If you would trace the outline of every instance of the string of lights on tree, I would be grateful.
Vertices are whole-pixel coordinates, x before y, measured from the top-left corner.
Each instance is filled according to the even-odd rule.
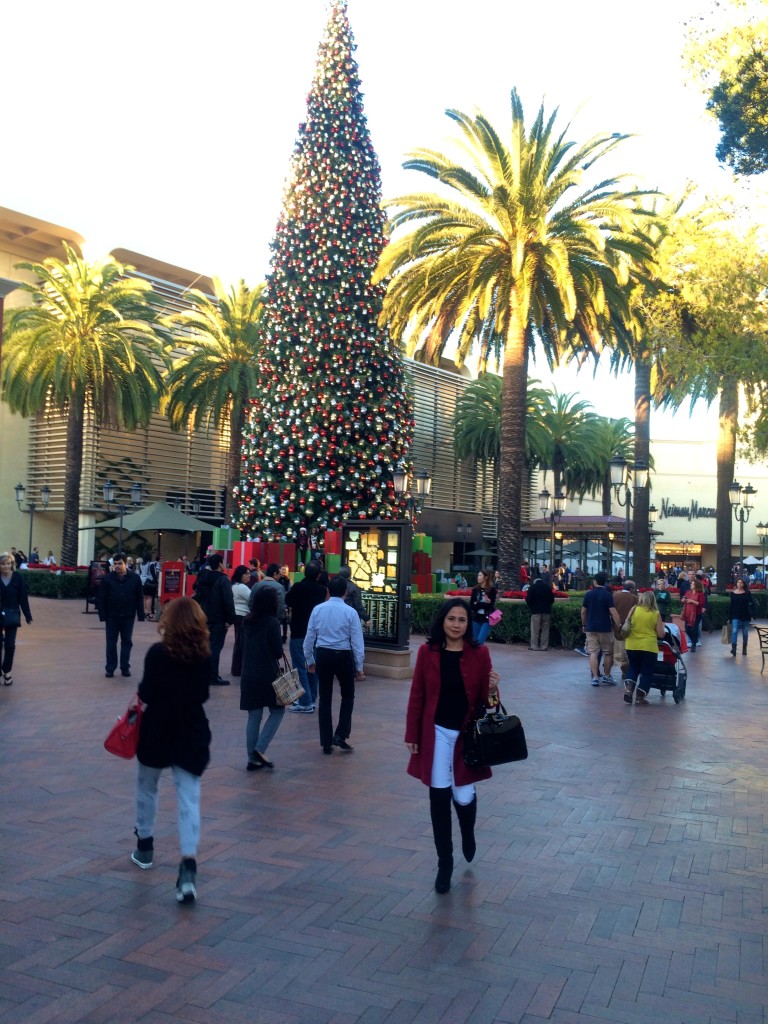
[[[367,127],[345,0],[334,0],[320,48],[305,121],[300,127],[272,249],[267,298],[267,338],[260,366],[259,394],[254,396],[244,437],[242,482],[236,492],[236,524],[251,538],[295,537],[301,527],[333,528],[346,518],[403,518],[404,502],[393,493],[392,471],[407,463],[414,423],[402,359],[388,335],[378,325],[385,286],[372,286],[371,277],[385,242],[379,165]]]

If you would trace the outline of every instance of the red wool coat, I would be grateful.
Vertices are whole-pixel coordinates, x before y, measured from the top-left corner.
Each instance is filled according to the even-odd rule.
[[[418,651],[407,709],[405,743],[418,743],[419,753],[410,756],[407,773],[430,786],[435,742],[434,724],[440,690],[440,651],[431,649],[426,642]],[[492,670],[491,658],[486,646],[472,647],[466,644],[459,664],[468,702],[468,710],[454,752],[454,780],[456,785],[466,785],[492,777],[490,768],[474,769],[465,766],[463,758],[463,730],[470,719],[475,716],[476,708],[488,700],[489,674]]]

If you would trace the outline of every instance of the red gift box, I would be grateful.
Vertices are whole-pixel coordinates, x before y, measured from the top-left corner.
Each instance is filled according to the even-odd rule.
[[[413,582],[417,584],[419,593],[424,594],[433,593],[433,578],[431,574],[417,574],[412,577]]]
[[[342,536],[341,531],[326,531],[323,538],[323,548],[326,554],[342,555]]]
[[[425,552],[418,551],[412,553],[412,569],[413,573],[418,575],[431,574],[432,568],[431,562],[432,562],[431,556]]]
[[[263,545],[262,569],[271,563],[280,565],[282,560],[281,545],[279,542],[268,542]]]
[[[233,548],[233,565],[236,566],[242,564],[247,565],[250,560],[254,558],[261,559],[260,550],[262,546],[260,542],[250,541],[239,541],[234,543]]]

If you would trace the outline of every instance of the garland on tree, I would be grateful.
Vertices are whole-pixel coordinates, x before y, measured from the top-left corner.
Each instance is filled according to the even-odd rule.
[[[345,0],[334,0],[321,44],[305,122],[301,123],[272,250],[267,296],[267,338],[260,365],[259,394],[253,398],[243,446],[243,478],[235,496],[239,507],[234,520],[249,537],[296,537],[301,527],[333,528],[346,518],[404,518],[404,502],[394,494],[392,471],[407,465],[414,424],[402,361],[389,335],[378,326],[385,286],[370,283],[385,242],[379,164],[367,129]]]

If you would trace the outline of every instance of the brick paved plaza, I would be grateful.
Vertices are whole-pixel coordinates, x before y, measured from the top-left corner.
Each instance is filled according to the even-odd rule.
[[[244,727],[237,686],[213,691],[209,707],[213,736],[212,763],[203,780],[203,827],[196,906],[179,906],[173,896],[178,854],[172,784],[164,779],[153,869],[144,873],[131,864],[135,764],[112,759],[101,746],[109,725],[128,702],[156,627],[137,624],[133,680],[104,679],[103,626],[78,603],[33,599],[34,626],[21,629],[12,688],[0,688],[2,795],[0,1020],[5,1023],[278,1024],[510,1024],[626,1022],[630,1024],[756,1024],[767,1019],[766,946],[768,890],[766,829],[768,680],[756,649],[733,660],[714,635],[689,660],[688,698],[678,706],[654,691],[648,708],[627,707],[618,689],[590,687],[586,660],[572,653],[490,645],[507,708],[521,714],[529,738],[530,759],[502,769],[479,792],[478,857],[470,867],[459,856],[450,895],[439,897],[432,889],[436,864],[429,824],[427,790],[405,774],[403,723],[408,683],[369,678],[359,686],[350,755],[321,756],[315,716],[288,715],[270,750],[276,770],[245,774]],[[230,638],[221,665],[229,668]]]

